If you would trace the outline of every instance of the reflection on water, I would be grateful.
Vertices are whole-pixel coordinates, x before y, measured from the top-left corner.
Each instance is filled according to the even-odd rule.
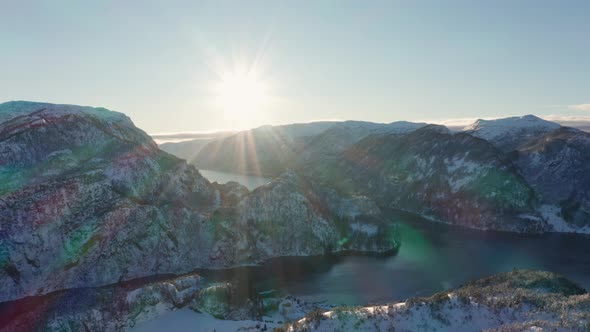
[[[243,175],[239,174],[222,172],[210,170],[199,170],[200,173],[211,182],[217,182],[221,184],[224,184],[228,182],[233,181],[237,182],[245,186],[250,190],[252,190],[267,183],[272,180],[264,177],[256,176]]]
[[[274,290],[283,294],[287,293],[314,301],[325,301],[336,304],[361,304],[397,301],[414,296],[422,296],[460,285],[472,279],[518,268],[542,269],[560,273],[586,288],[590,288],[590,237],[582,235],[564,234],[529,235],[477,231],[433,223],[414,215],[392,211],[389,215],[394,222],[401,223],[402,245],[398,255],[390,257],[365,257],[355,256],[333,257],[292,257],[275,259],[262,266],[254,267],[243,267],[222,271],[205,271],[205,276],[212,280],[231,280],[237,283],[244,293]]]

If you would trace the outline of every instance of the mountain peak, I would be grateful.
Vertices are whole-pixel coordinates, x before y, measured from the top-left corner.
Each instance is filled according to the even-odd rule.
[[[533,127],[538,128],[557,129],[560,125],[556,123],[549,121],[543,119],[531,114],[527,114],[529,115],[502,118],[490,120],[478,119],[473,123],[463,128],[463,131],[483,131],[481,130],[489,131],[490,134],[502,134],[503,131],[511,129]]]
[[[465,132],[472,135],[489,141],[501,150],[508,151],[515,149],[533,138],[542,136],[561,127],[559,124],[545,120],[534,115],[519,116],[488,120],[479,119],[472,124],[463,128],[463,132]]]
[[[43,111],[47,113],[55,115],[80,114],[80,113],[93,116],[102,120],[109,122],[124,122],[128,125],[134,126],[129,118],[123,113],[113,111],[100,107],[95,107],[66,104],[55,104],[43,102],[25,101],[19,100],[0,103],[0,122],[5,122],[20,116],[26,116],[36,112]]]
[[[451,132],[447,127],[443,125],[433,124],[428,124],[416,130],[416,132],[420,132],[425,131],[435,132],[441,134],[451,134]]]

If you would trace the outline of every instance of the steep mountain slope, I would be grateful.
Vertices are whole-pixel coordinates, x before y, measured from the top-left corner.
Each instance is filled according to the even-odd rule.
[[[297,167],[316,159],[323,159],[337,156],[345,150],[362,139],[370,135],[377,134],[403,135],[425,126],[425,123],[415,123],[403,121],[394,122],[389,124],[374,123],[357,121],[346,121],[344,122],[335,124],[331,127],[323,132],[309,139],[299,153],[295,155],[291,164]]]
[[[193,160],[195,156],[199,153],[202,148],[211,142],[215,140],[215,138],[200,138],[186,141],[178,142],[170,142],[159,144],[159,148],[162,150],[182,159],[189,160]]]
[[[545,201],[560,206],[560,215],[568,222],[571,229],[566,229],[562,231],[575,231],[583,227],[590,227],[590,134],[577,129],[562,127],[530,142],[512,154],[516,164],[520,167],[525,178],[540,194]]]
[[[518,231],[541,231],[549,229],[543,219],[533,222],[522,214],[535,215],[537,200],[534,192],[519,174],[517,169],[503,154],[486,141],[464,133],[452,134],[445,127],[430,125],[403,136],[395,135],[373,135],[352,146],[337,159],[315,160],[301,167],[307,176],[327,186],[338,188],[340,193],[365,195],[374,199],[380,206],[404,209],[455,224],[476,228]]]
[[[381,213],[374,202],[364,197],[342,197],[329,190],[320,188],[293,172],[288,172],[266,185],[258,188],[240,200],[238,204],[220,209],[213,216],[216,239],[219,239],[211,254],[213,259],[220,257],[237,261],[260,261],[274,256],[315,255],[344,251],[364,252],[392,253],[400,246],[396,228],[383,220]]]
[[[401,121],[388,124],[357,121],[347,121],[343,122],[317,122],[279,126],[266,126],[243,132],[224,139],[217,139],[200,149],[196,157],[188,160],[200,168],[217,170],[245,174],[251,174],[269,176],[277,176],[289,168],[294,168],[303,159],[314,158],[315,155],[336,154],[368,135],[382,133],[403,134],[424,126],[426,124]]]
[[[203,223],[218,204],[216,189],[184,162],[157,149],[155,143],[123,114],[100,109],[22,102],[0,104],[0,113],[5,121],[0,124],[0,268],[0,301],[63,288],[105,284],[157,273],[190,271],[193,267],[207,264],[208,246],[212,245],[212,238],[207,236]]]
[[[514,150],[530,141],[538,138],[560,127],[560,125],[556,123],[542,119],[533,115],[526,115],[521,117],[512,117],[493,120],[479,120],[463,129],[464,132],[489,141],[502,151],[508,152]]]
[[[251,175],[259,175],[271,177],[278,176],[288,168],[291,160],[296,153],[303,145],[308,138],[318,134],[332,126],[335,122],[326,121],[322,122],[303,123],[278,126],[265,126],[237,133],[228,137],[214,140],[200,149],[192,158],[187,160],[200,168]]]
[[[212,186],[193,166],[158,149],[150,137],[140,130],[123,114],[100,109],[26,102],[0,103],[0,117],[6,121],[0,123],[0,270],[0,301],[72,287],[95,286],[161,273],[184,273],[200,267],[222,267],[255,262],[279,255],[322,254],[328,251],[363,250],[395,251],[399,244],[395,238],[395,230],[374,226],[381,217],[379,209],[368,209],[366,219],[353,213],[343,215],[330,204],[348,199],[353,212],[356,205],[362,210],[367,202],[327,194],[298,185],[302,181],[296,174],[286,174],[274,183],[249,193],[247,188],[234,184]],[[260,244],[280,236],[282,240],[269,247]],[[295,229],[303,235],[296,237],[288,236],[281,231],[292,234]],[[365,234],[365,227],[355,227],[367,223],[373,232]],[[343,244],[342,238],[354,239]],[[249,239],[242,243],[235,239]],[[279,222],[282,228],[273,228]]]
[[[316,310],[297,322],[287,325],[278,331],[461,331],[587,331],[590,327],[590,294],[575,284],[561,276],[547,272],[522,270],[496,275],[471,282],[459,288],[442,292],[427,298],[410,299],[405,302],[379,306],[361,307],[344,307],[326,311]]]
[[[295,152],[303,143],[303,137],[290,135],[281,127],[267,126],[241,132],[226,138],[215,140],[204,146],[194,158],[188,161],[195,164],[198,168],[207,169],[251,175],[260,175],[270,177],[279,176],[287,167],[287,162]]]

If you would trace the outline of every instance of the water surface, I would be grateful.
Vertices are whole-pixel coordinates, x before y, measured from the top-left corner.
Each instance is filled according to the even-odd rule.
[[[228,280],[238,284],[242,292],[276,291],[279,295],[287,293],[313,301],[325,301],[329,303],[357,305],[398,301],[415,296],[424,296],[453,287],[457,287],[470,280],[517,268],[538,269],[561,273],[586,289],[590,289],[590,237],[586,235],[562,234],[527,235],[497,232],[471,230],[427,221],[418,216],[406,213],[391,211],[389,215],[392,221],[400,224],[402,245],[398,254],[391,257],[367,257],[355,256],[333,257],[289,257],[274,259],[262,266],[244,267],[221,271],[203,271],[204,276],[211,280]]]

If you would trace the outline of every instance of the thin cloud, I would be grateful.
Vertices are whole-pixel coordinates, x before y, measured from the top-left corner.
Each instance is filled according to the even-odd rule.
[[[149,134],[154,140],[157,144],[172,143],[178,143],[182,142],[202,139],[206,139],[206,140],[218,138],[230,135],[237,131],[232,131],[222,130],[218,131],[212,130],[214,131],[200,132],[189,132],[167,133],[155,133]]]
[[[570,116],[551,115],[541,117],[547,120],[556,122],[563,126],[571,127],[579,129],[585,131],[590,132],[590,116]]]
[[[572,110],[585,111],[590,111],[590,103],[586,103],[588,104],[580,104],[568,105],[568,108]]]
[[[434,124],[443,125],[453,131],[460,131],[465,127],[473,123],[479,119],[488,120],[493,120],[498,118],[492,118],[488,117],[482,118],[477,118],[456,118],[440,120],[422,121],[424,122]]]

